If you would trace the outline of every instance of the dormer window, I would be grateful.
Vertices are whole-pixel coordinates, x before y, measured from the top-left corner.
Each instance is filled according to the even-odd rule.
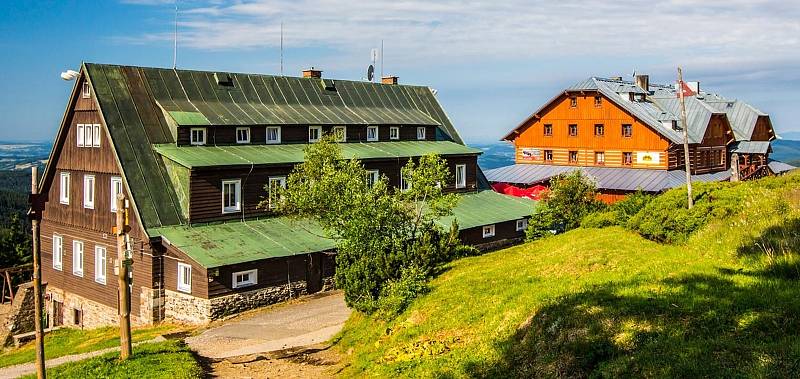
[[[236,128],[236,142],[240,144],[243,144],[250,143],[250,128],[248,127],[238,127],[240,128]]]
[[[190,145],[206,145],[206,128],[190,128]]]
[[[376,126],[368,126],[366,132],[367,141],[377,141],[379,140],[378,127]]]
[[[84,81],[82,85],[82,89],[81,94],[82,94],[82,98],[88,99],[91,95],[90,88],[88,81]]]
[[[269,144],[279,144],[281,141],[281,128],[279,127],[267,127],[266,130],[266,143]]]
[[[576,108],[577,106],[577,98],[573,96],[571,97],[570,98],[570,107],[572,108]]]

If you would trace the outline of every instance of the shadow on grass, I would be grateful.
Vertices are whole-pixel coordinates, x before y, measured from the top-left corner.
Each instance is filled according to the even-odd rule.
[[[728,274],[714,275],[692,275],[660,281],[658,290],[649,292],[634,282],[620,283],[598,286],[576,294],[560,298],[545,306],[521,326],[512,337],[496,344],[495,348],[503,355],[499,361],[466,363],[465,370],[472,377],[702,377],[790,377],[800,370],[800,287],[789,281],[762,280],[750,285],[737,284]]]
[[[769,278],[775,278],[795,280],[800,280],[800,218],[786,219],[782,224],[768,228],[757,237],[752,239],[737,249],[737,254],[752,261],[757,268],[752,271],[753,274]]]

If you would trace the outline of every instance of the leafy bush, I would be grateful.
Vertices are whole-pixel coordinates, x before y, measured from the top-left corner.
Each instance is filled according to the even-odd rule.
[[[596,184],[588,177],[583,175],[581,171],[577,170],[572,172],[556,176],[551,179],[550,189],[538,206],[531,218],[526,233],[528,240],[535,240],[555,233],[559,233],[579,227],[583,218],[588,214],[604,209],[604,204],[597,199],[597,193]]]
[[[581,227],[586,228],[602,228],[612,226],[619,225],[619,215],[618,211],[614,210],[606,210],[608,211],[597,212],[591,213],[585,216],[581,222]]]
[[[588,228],[600,228],[612,226],[626,226],[630,218],[637,214],[640,211],[652,200],[654,196],[645,193],[641,191],[626,196],[624,199],[613,204],[606,209],[587,214],[581,222],[581,227]]]
[[[385,319],[391,319],[403,312],[417,296],[427,293],[429,289],[427,282],[427,275],[422,269],[412,266],[402,270],[400,278],[391,280],[382,288],[382,292],[378,301],[377,312],[378,316]]]

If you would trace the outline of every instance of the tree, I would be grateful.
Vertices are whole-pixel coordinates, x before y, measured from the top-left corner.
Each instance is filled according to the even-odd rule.
[[[564,232],[579,227],[582,220],[586,215],[604,208],[604,204],[597,199],[597,191],[595,183],[588,177],[582,174],[579,169],[571,172],[553,177],[550,182],[550,191],[545,195],[533,214],[527,230],[527,236],[530,241],[555,233]]]
[[[0,229],[0,261],[4,267],[10,267],[22,265],[31,262],[31,237],[25,230],[23,222],[18,213],[12,213],[9,220],[7,227]]]
[[[440,183],[448,183],[450,176],[446,162],[435,155],[427,155],[411,161],[400,172],[408,186],[406,190],[390,188],[385,175],[373,183],[361,162],[356,159],[344,159],[341,148],[329,138],[324,138],[306,149],[304,162],[296,166],[287,179],[286,188],[268,187],[267,201],[272,201],[278,212],[299,219],[308,219],[318,222],[326,232],[326,237],[336,240],[337,252],[336,286],[344,290],[346,303],[359,311],[370,313],[376,310],[385,287],[409,277],[430,276],[437,265],[449,259],[460,250],[459,236],[436,225],[436,219],[450,214],[457,200],[455,195],[443,193]]]

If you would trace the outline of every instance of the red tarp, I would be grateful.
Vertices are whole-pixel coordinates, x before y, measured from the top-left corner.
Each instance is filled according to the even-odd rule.
[[[536,185],[532,187],[526,188],[522,188],[518,187],[505,183],[496,183],[491,186],[496,192],[517,197],[521,197],[528,198],[535,200],[540,200],[543,193],[549,189],[547,187],[540,185]]]

